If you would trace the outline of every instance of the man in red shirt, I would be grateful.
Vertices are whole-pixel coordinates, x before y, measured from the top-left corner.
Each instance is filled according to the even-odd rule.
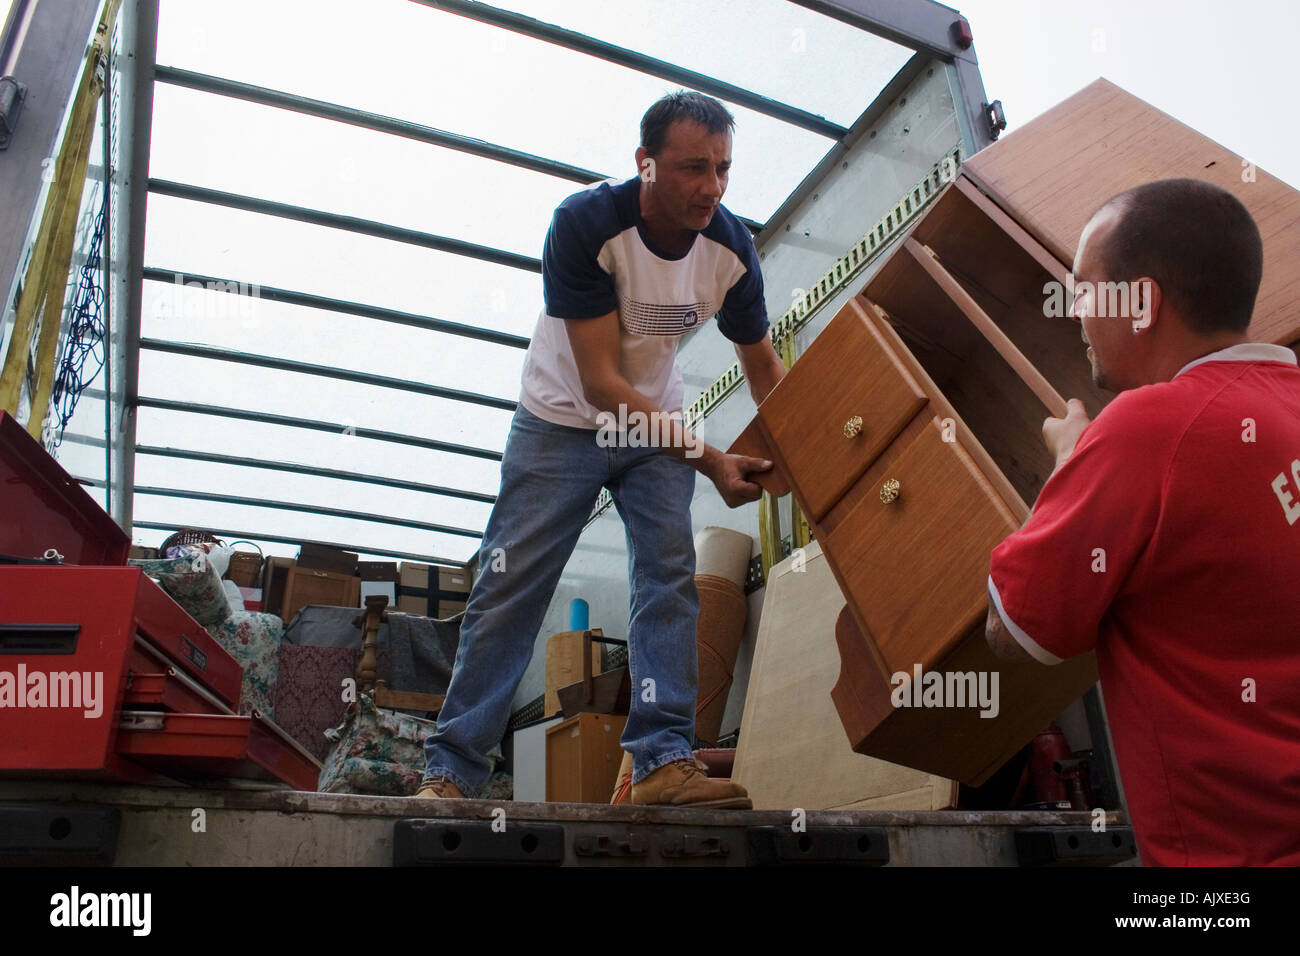
[[[1123,192],[1097,211],[1082,234],[1074,267],[1076,288],[1070,315],[1080,322],[1097,385],[1120,393],[1091,423],[1077,399],[1064,419],[1048,418],[1042,431],[1057,464],[1025,525],[992,552],[987,638],[999,657],[1053,664],[1094,649],[1130,815],[1144,863],[1158,865],[1300,865],[1300,370],[1290,349],[1246,340],[1262,270],[1261,235],[1244,206],[1228,192],[1199,180],[1164,180]],[[1126,310],[1099,308],[1098,284],[1122,282],[1133,291]]]

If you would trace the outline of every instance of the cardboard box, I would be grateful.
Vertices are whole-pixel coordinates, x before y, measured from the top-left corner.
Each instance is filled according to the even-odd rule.
[[[415,562],[403,562],[400,567],[400,578],[397,602],[398,609],[404,612],[439,618],[444,618],[452,616],[465,608],[470,589],[470,575],[464,568],[436,567]]]
[[[398,562],[366,561],[358,561],[357,566],[357,575],[361,581],[360,598],[363,607],[366,597],[373,595],[385,595],[388,599],[388,608],[398,609],[397,599],[398,585],[400,578]]]
[[[546,801],[554,802],[610,803],[623,755],[620,740],[627,716],[582,713],[564,721],[546,730]]]
[[[859,754],[849,748],[830,693],[840,673],[840,659],[834,636],[835,624],[843,599],[819,541],[811,541],[803,550],[803,558],[789,557],[770,568],[745,695],[740,738],[730,779],[746,788],[756,811],[800,807],[811,810],[941,810],[957,806],[958,788],[952,780]]]
[[[329,571],[349,575],[355,575],[358,559],[358,554],[323,545],[302,543],[296,563],[301,567]]]
[[[397,608],[396,595],[397,583],[390,581],[379,581],[360,579],[360,599],[363,607],[366,597],[373,595],[382,595],[387,597],[387,608]]]
[[[146,560],[158,559],[158,549],[150,547],[136,546],[132,545],[129,551],[129,559]]]
[[[358,561],[356,565],[356,575],[364,581],[387,581],[397,583],[400,579],[398,562],[365,561]]]
[[[546,731],[562,722],[563,718],[557,717],[516,728],[508,737],[509,747],[507,754],[510,760],[514,782],[514,801],[539,803],[546,801]]]

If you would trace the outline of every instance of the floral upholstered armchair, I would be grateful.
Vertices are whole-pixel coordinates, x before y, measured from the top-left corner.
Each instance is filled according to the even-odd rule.
[[[233,656],[244,670],[239,712],[246,715],[255,709],[269,719],[274,719],[272,693],[277,675],[280,646],[284,631],[284,624],[277,615],[232,608],[216,566],[208,559],[205,545],[185,545],[175,557],[152,559],[133,559],[128,563],[142,568],[145,574],[159,583],[165,592]]]

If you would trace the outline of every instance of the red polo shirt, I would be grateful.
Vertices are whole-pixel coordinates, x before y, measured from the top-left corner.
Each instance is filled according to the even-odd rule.
[[[1148,865],[1300,865],[1300,373],[1293,353],[1281,347],[1251,343],[1212,353],[1184,368],[1172,381],[1123,392],[1085,429],[1068,461],[1044,485],[1029,522],[992,551],[989,595],[1008,630],[1033,657],[1050,665],[1095,648],[1114,746],[1140,854]]]

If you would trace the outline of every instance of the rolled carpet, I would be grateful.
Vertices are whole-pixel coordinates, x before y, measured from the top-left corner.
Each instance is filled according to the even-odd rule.
[[[695,736],[708,747],[716,744],[733,677],[733,671],[746,620],[747,604],[741,585],[714,575],[697,574],[695,579],[699,596],[700,612],[697,626],[698,682]]]

